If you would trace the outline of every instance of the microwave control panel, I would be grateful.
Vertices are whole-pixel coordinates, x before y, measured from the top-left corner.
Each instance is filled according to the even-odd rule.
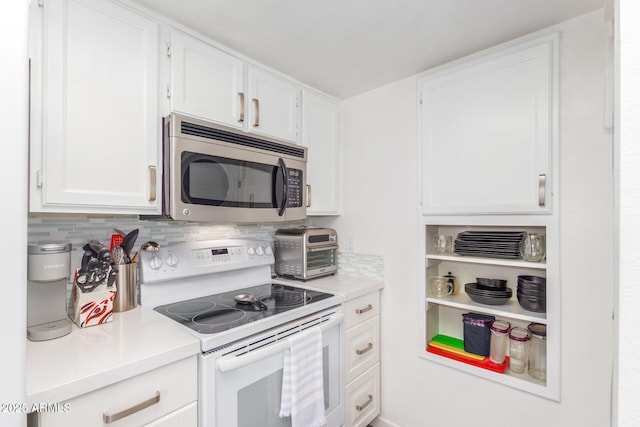
[[[303,206],[303,188],[302,190],[303,182],[303,171],[296,169],[288,169],[287,172],[288,175],[287,180],[288,190],[287,207],[299,207]]]

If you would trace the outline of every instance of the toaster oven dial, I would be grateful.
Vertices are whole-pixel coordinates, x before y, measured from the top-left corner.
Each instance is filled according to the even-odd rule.
[[[273,252],[271,247],[270,246],[266,246],[265,249],[265,254],[268,256],[273,255]]]
[[[264,249],[262,247],[258,246],[256,249],[256,254],[259,256],[263,256],[264,254]]]

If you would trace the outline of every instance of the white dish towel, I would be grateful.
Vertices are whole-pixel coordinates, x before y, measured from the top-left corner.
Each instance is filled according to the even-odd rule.
[[[322,353],[322,332],[319,326],[315,326],[294,335],[288,339],[290,346],[285,352],[284,361],[280,417],[291,416],[291,427],[321,427],[327,424],[324,406],[323,364]]]

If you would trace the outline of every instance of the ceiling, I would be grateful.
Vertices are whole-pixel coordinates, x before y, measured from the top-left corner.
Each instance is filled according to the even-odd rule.
[[[304,83],[340,98],[346,98],[392,82],[475,52],[603,7],[603,0],[314,0],[133,0],[146,7],[194,29],[216,41]]]

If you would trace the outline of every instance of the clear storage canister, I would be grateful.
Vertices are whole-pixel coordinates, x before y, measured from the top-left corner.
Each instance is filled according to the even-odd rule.
[[[527,329],[518,327],[511,328],[509,335],[509,349],[510,363],[509,368],[511,372],[520,374],[525,372],[527,366],[530,335]]]
[[[531,337],[530,340],[529,359],[528,374],[535,379],[542,382],[546,382],[547,368],[546,341],[546,325],[535,323],[528,324],[528,329]]]
[[[502,320],[497,320],[492,323],[491,327],[490,358],[491,361],[497,364],[503,364],[506,358],[506,353],[508,341],[508,335],[510,328],[510,323]]]

